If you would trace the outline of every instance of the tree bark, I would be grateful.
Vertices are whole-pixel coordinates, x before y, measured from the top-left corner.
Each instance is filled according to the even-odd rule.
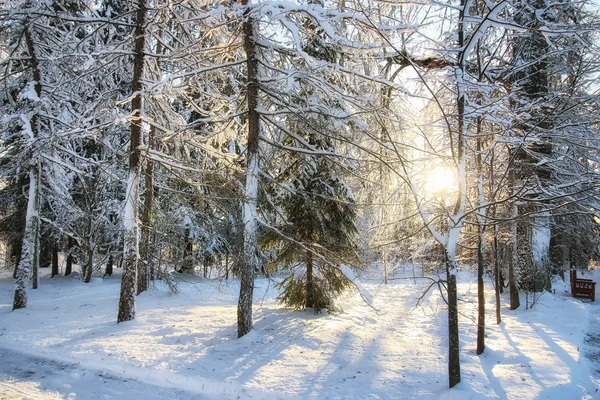
[[[306,308],[313,308],[314,310],[315,305],[314,282],[313,283],[314,278],[313,271],[313,262],[312,255],[308,252],[306,259],[306,280],[307,278],[306,287]]]
[[[38,164],[30,165],[29,175],[30,179],[27,211],[26,216],[26,224],[22,247],[22,255],[17,268],[17,274],[13,306],[13,310],[27,307],[27,293],[26,291],[27,283],[32,267],[36,272],[39,261],[39,221],[37,217],[39,202],[39,190],[38,186],[39,180],[39,171]],[[34,281],[38,280],[34,276]]]
[[[72,253],[72,249],[74,245],[74,239],[70,237],[68,237],[68,245],[67,243],[68,250],[67,248],[68,253],[66,261],[65,274],[66,277],[72,273],[73,257]]]
[[[88,252],[86,272],[84,278],[84,283],[89,283],[91,280],[93,269],[94,262],[93,264],[94,251],[92,248],[88,248]]]
[[[453,255],[446,253],[446,263],[448,282],[448,316],[449,344],[449,359],[448,363],[449,381],[449,388],[456,386],[461,380],[460,363],[460,349],[459,336],[458,313],[457,292],[456,271],[457,265]]]
[[[495,309],[496,315],[496,323],[500,324],[502,320],[501,317],[501,291],[502,285],[500,277],[499,247],[498,232],[498,227],[499,226],[495,225],[494,230],[494,240],[493,244],[494,258],[494,267],[495,289],[495,301],[496,305]]]
[[[138,295],[148,289],[150,276],[150,265],[151,261],[150,248],[150,229],[152,214],[152,209],[154,198],[154,163],[152,159],[148,158],[146,162],[146,166],[144,174],[145,181],[144,202],[144,206],[141,221],[141,235],[142,239],[141,258],[142,263],[138,280],[138,286],[137,293]],[[148,139],[150,148],[154,148],[155,127],[151,126]]]
[[[153,257],[151,253],[150,238],[154,196],[154,161],[149,156],[146,161],[146,167],[144,173],[145,184],[144,199],[144,206],[141,221],[141,236],[142,240],[141,255],[141,259],[142,265],[139,271],[137,295],[147,290],[149,286],[149,280],[154,278],[154,268],[152,264]],[[157,149],[158,145],[156,135],[156,128],[153,124],[149,129],[148,138],[148,145],[151,150]],[[163,54],[163,43],[158,39],[155,50],[156,54]],[[158,34],[162,37],[162,31]]]
[[[17,267],[15,291],[13,305],[13,310],[27,307],[27,297],[26,288],[30,273],[32,273],[32,287],[37,289],[39,276],[38,270],[39,266],[39,207],[40,197],[39,188],[41,168],[36,156],[32,154],[32,160],[29,167],[29,189],[25,228],[21,253],[21,258]],[[41,74],[37,57],[35,53],[34,45],[27,21],[24,28],[24,35],[29,55],[34,83],[34,89],[39,99],[42,95]],[[37,112],[34,112],[30,120],[31,130],[32,135],[31,139],[35,140],[39,134],[39,116]]]
[[[459,234],[461,229],[462,219],[455,219],[463,214],[466,200],[466,172],[465,147],[466,143],[465,128],[465,88],[464,79],[465,73],[466,55],[464,51],[460,50],[457,59],[459,64],[455,69],[457,84],[457,139],[456,160],[459,170],[459,189],[457,198],[454,208],[445,248],[446,256],[446,265],[448,292],[448,311],[449,351],[448,368],[450,389],[461,381],[460,362],[460,350],[458,316],[457,289],[456,274],[457,274],[456,249]],[[463,50],[466,33],[465,9],[466,0],[461,0],[461,6],[458,23],[458,48]]]
[[[248,110],[247,119],[248,131],[246,155],[246,172],[245,193],[243,201],[244,238],[243,245],[243,254],[244,258],[239,272],[240,278],[240,291],[237,314],[238,338],[246,335],[253,327],[252,310],[254,278],[258,266],[257,251],[257,206],[259,159],[260,116],[257,110],[259,101],[258,64],[254,32],[254,20],[247,0],[240,0],[240,4],[246,8],[244,12],[243,32],[244,48],[247,59],[247,100]]]
[[[112,276],[113,271],[114,259],[113,255],[111,254],[110,253],[107,263],[105,273],[105,275]]]
[[[477,341],[477,354],[479,355],[483,353],[485,348],[485,307],[484,284],[483,276],[484,274],[484,237],[483,228],[480,227],[479,239],[477,255],[478,263],[478,272],[477,276],[478,288],[478,318]]]
[[[59,275],[59,271],[58,252],[58,248],[55,244],[52,249],[51,267],[52,269],[51,273],[51,277],[53,277],[57,275]]]
[[[513,207],[513,214],[514,220],[512,224],[512,244],[511,259],[509,263],[509,269],[508,273],[509,277],[510,307],[511,310],[514,310],[520,307],[520,301],[515,270],[518,264],[518,243],[517,228],[518,208],[515,204]]]
[[[484,282],[483,278],[484,274],[484,259],[486,222],[484,217],[477,215],[478,227],[478,238],[477,257],[478,265],[477,272],[478,314],[477,337],[477,346],[476,353],[479,355],[483,353],[485,349],[485,303]],[[476,156],[479,206],[483,207],[485,203],[484,183],[483,185],[484,174],[482,160],[482,119],[478,115],[477,120],[477,131]],[[487,211],[487,207],[481,209],[480,212],[485,214]]]
[[[184,273],[193,273],[194,271],[193,243],[191,237],[190,227],[187,227],[185,233],[185,246],[183,250],[183,260],[179,272]]]
[[[124,251],[123,256],[124,260],[117,323],[135,319],[135,302],[139,247],[139,239],[137,215],[137,207],[139,195],[140,169],[140,152],[139,147],[141,143],[142,125],[141,115],[143,104],[143,98],[142,94],[143,86],[142,80],[143,76],[145,59],[144,46],[145,42],[146,8],[145,0],[138,0],[136,16],[133,74],[132,85],[134,96],[131,103],[132,111],[130,134],[130,147],[129,172],[126,195],[124,225]]]
[[[16,279],[17,277],[17,273],[19,264],[21,259],[22,251],[22,238],[21,240],[13,242],[11,246],[11,261],[12,259],[14,263],[13,274],[13,278]]]

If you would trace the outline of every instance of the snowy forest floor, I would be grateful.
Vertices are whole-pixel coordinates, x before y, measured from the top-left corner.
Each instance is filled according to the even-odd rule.
[[[277,292],[268,280],[258,280],[255,295],[255,330],[241,340],[236,338],[236,312],[238,285],[236,281],[220,282],[193,278],[179,283],[180,295],[170,295],[163,285],[138,297],[136,320],[116,325],[120,276],[95,280],[88,284],[71,278],[42,279],[40,288],[29,292],[29,308],[12,312],[13,280],[7,277],[0,280],[0,399],[41,398],[98,399],[289,399],[600,399],[600,305],[581,302],[565,295],[566,285],[556,285],[556,294],[545,293],[531,310],[522,309],[509,311],[504,297],[502,325],[495,325],[493,287],[487,284],[487,348],[482,356],[475,355],[476,323],[476,284],[472,273],[459,274],[462,381],[455,389],[447,390],[447,317],[445,304],[436,289],[415,304],[429,281],[393,280],[386,286],[375,280],[363,280],[363,285],[373,294],[375,310],[364,303],[357,292],[342,299],[343,312],[320,315],[286,309],[276,303]],[[600,282],[600,270],[590,276]]]

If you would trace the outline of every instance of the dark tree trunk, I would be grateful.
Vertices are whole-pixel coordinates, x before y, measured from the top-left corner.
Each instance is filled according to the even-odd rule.
[[[149,281],[153,276],[153,272],[154,268],[152,264],[152,255],[150,242],[154,194],[154,162],[150,157],[146,161],[146,167],[144,173],[145,184],[143,213],[141,219],[141,235],[142,239],[141,254],[141,266],[139,270],[137,295],[147,290],[149,286]],[[149,131],[148,141],[151,149],[157,148],[156,137],[156,129],[153,125]],[[162,51],[159,40],[157,47],[157,52],[159,55]]]
[[[238,324],[238,337],[244,336],[253,328],[252,309],[255,272],[258,268],[257,249],[257,193],[259,161],[259,150],[260,116],[257,110],[259,101],[258,65],[256,45],[254,39],[254,20],[247,0],[240,0],[241,5],[245,7],[243,27],[244,45],[247,61],[247,98],[248,110],[247,119],[248,131],[246,157],[246,171],[245,194],[243,202],[244,234],[244,258],[239,272],[240,280],[240,291],[237,316]]]
[[[456,262],[454,261],[447,255],[446,265],[447,263],[448,289],[448,316],[449,342],[449,359],[448,363],[449,369],[449,387],[451,388],[455,386],[461,381],[460,362],[460,349],[459,336],[458,313],[457,288],[456,275],[450,271],[456,271]]]
[[[479,355],[483,353],[485,348],[485,307],[484,284],[483,276],[484,274],[484,236],[483,232],[480,232],[479,237],[478,249],[477,253],[478,265],[478,318],[477,341],[477,354]],[[483,228],[479,227],[481,231]]]
[[[65,274],[66,277],[72,273],[73,257],[72,253],[74,245],[74,239],[70,237],[68,237],[68,242],[67,247],[68,247],[67,251],[68,253],[66,261]]]
[[[51,272],[51,277],[55,277],[53,276],[59,275],[59,271],[58,252],[58,248],[55,244],[52,249],[51,266],[52,271]]]
[[[11,247],[11,259],[14,263],[14,265],[13,278],[17,279],[17,272],[19,264],[21,259],[22,247],[22,239],[19,241],[15,241]]]
[[[448,365],[449,383],[450,388],[454,387],[461,381],[460,362],[460,352],[456,274],[457,270],[456,253],[456,242],[450,249],[450,242],[452,234],[452,229],[456,229],[456,226],[449,226],[447,241],[445,248],[448,302],[448,331],[449,339],[448,343],[449,349]],[[466,69],[465,53],[461,50],[458,55],[458,67],[455,72],[457,76],[457,134],[456,161],[458,165],[464,163],[466,138],[465,133],[465,90],[463,79]],[[464,11],[466,0],[461,0],[461,8],[459,12],[458,29],[458,45],[459,49],[464,49],[465,37],[467,28]],[[466,198],[466,185],[461,182],[454,209],[454,214],[460,213],[464,208],[464,202]],[[466,179],[466,172],[464,172],[464,179]]]
[[[140,167],[140,152],[139,147],[141,143],[142,127],[142,121],[141,116],[143,105],[142,91],[144,87],[142,83],[145,59],[144,47],[145,43],[146,9],[145,0],[137,0],[136,21],[134,36],[135,40],[134,49],[132,91],[134,95],[131,102],[132,111],[133,115],[131,119],[129,172],[127,188],[124,224],[124,262],[117,321],[118,323],[135,319],[135,300],[137,281],[138,259],[139,242],[137,220],[137,206],[139,195]]]
[[[499,236],[499,227],[497,223],[494,226],[493,246],[494,272],[495,300],[496,323],[501,324],[501,295],[503,287],[500,272],[500,256],[498,234]],[[490,188],[490,193],[496,193],[495,172],[494,165],[495,167],[495,151],[493,147],[491,150],[490,169]],[[497,215],[497,206],[492,204],[490,211],[492,219],[495,219]],[[493,199],[495,199],[494,195]]]
[[[313,266],[313,262],[312,255],[309,253],[306,258],[306,308],[315,308],[315,302],[314,283]]]
[[[185,235],[185,245],[183,253],[183,260],[179,272],[184,273],[190,273],[190,274],[194,272],[194,264],[193,249],[193,242],[191,236],[190,228],[186,228]]]
[[[517,284],[516,273],[515,269],[518,264],[518,254],[517,231],[517,220],[518,214],[517,205],[513,206],[515,220],[512,227],[513,233],[512,237],[511,256],[509,262],[509,268],[508,275],[509,282],[510,304],[510,309],[514,310],[520,307],[520,301],[518,289]]]
[[[498,235],[498,227],[499,226],[495,225],[494,230],[494,239],[493,243],[494,259],[494,267],[495,289],[495,301],[496,305],[495,309],[496,315],[496,323],[499,324],[501,323],[501,296],[502,284],[500,274],[499,246]]]
[[[112,254],[110,254],[107,263],[105,273],[105,275],[112,276],[113,270],[114,258]]]
[[[478,216],[478,239],[477,258],[478,266],[477,270],[478,290],[478,314],[477,337],[477,347],[476,352],[478,355],[482,354],[485,348],[485,312],[484,275],[484,254],[486,221],[483,218]],[[484,171],[482,161],[482,121],[482,117],[477,117],[477,123],[476,164],[477,170],[479,206],[482,208],[485,202],[484,183]]]

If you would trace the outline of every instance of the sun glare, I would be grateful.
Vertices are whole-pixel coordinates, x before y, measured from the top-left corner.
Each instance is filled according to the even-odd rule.
[[[439,166],[429,172],[427,179],[427,184],[428,190],[434,194],[446,193],[457,187],[456,186],[456,179],[454,171],[448,168]]]

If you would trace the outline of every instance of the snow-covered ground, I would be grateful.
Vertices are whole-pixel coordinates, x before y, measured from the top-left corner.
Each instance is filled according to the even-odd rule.
[[[341,301],[344,312],[321,315],[284,309],[276,303],[277,292],[267,280],[259,280],[255,292],[255,331],[240,340],[236,338],[237,283],[200,280],[180,283],[181,295],[173,296],[162,286],[138,297],[137,318],[131,322],[116,324],[119,278],[95,279],[89,284],[69,278],[42,279],[39,290],[29,290],[29,308],[12,312],[13,279],[0,279],[0,398],[134,399],[138,398],[207,399],[427,399],[600,399],[598,366],[588,361],[584,352],[593,358],[594,338],[585,334],[600,328],[600,305],[587,304],[564,295],[564,287],[558,287],[555,294],[544,294],[534,309],[511,311],[503,304],[503,323],[496,326],[492,288],[487,286],[487,348],[482,356],[475,355],[475,335],[476,285],[471,274],[460,274],[459,278],[462,382],[452,390],[447,390],[447,321],[445,305],[434,290],[416,306],[416,300],[427,283],[396,279],[386,286],[374,281],[364,281],[363,285],[374,297],[374,309],[365,304],[357,293],[349,295]]]

